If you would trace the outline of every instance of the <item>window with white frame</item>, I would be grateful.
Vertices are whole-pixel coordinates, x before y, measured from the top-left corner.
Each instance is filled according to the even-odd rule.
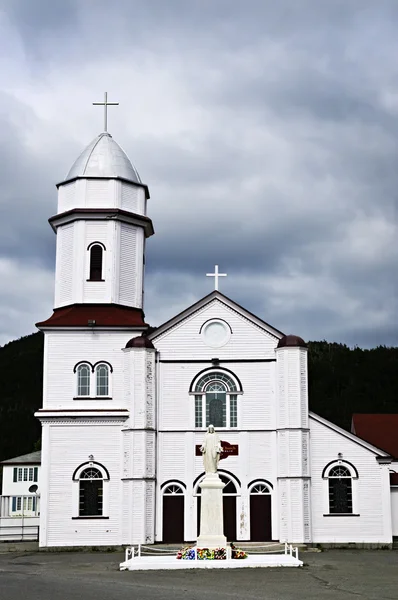
[[[79,478],[79,516],[103,516],[103,477],[100,470],[92,467],[83,470]]]
[[[178,484],[174,484],[174,483],[169,485],[164,489],[163,494],[164,495],[172,495],[170,496],[179,495],[183,495],[184,493],[183,488]]]
[[[12,499],[11,509],[12,513],[26,514],[36,512],[37,500],[37,496],[13,496]]]
[[[94,242],[88,247],[89,255],[89,276],[88,281],[104,281],[103,276],[103,253],[105,248],[102,244],[98,242]]]
[[[236,428],[238,425],[238,411],[237,394],[241,393],[235,381],[228,373],[221,371],[213,371],[205,374],[197,381],[194,387],[193,393],[195,397],[195,427],[199,428],[206,427],[211,424],[215,427]]]
[[[109,368],[107,364],[102,363],[96,366],[95,370],[96,388],[96,396],[109,396]]]
[[[80,364],[77,369],[77,396],[86,396],[84,397],[90,396],[91,371],[91,367],[87,364]]]
[[[76,375],[76,398],[109,398],[111,395],[111,374],[113,370],[111,364],[104,362],[99,362],[94,365],[88,362],[82,362],[75,366],[74,371]]]
[[[349,515],[355,513],[355,507],[356,499],[355,488],[358,478],[358,474],[355,468],[351,464],[341,461],[337,461],[328,465],[324,470],[323,476],[327,483],[328,514],[333,515]]]
[[[38,467],[14,467],[13,472],[13,482],[19,482],[23,481],[36,482],[38,481]]]
[[[73,483],[72,518],[108,518],[109,504],[109,474],[106,468],[98,462],[90,461],[77,467],[72,477]]]

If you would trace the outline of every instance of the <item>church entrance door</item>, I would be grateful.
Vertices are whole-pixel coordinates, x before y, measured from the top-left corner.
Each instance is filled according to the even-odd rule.
[[[163,497],[163,542],[172,543],[180,543],[184,541],[184,495],[181,487],[173,484],[168,486],[164,492]]]
[[[267,485],[262,483],[258,483],[252,487],[250,495],[250,540],[255,542],[262,541],[272,541],[271,524],[271,496],[270,491]]]
[[[224,525],[224,534],[226,537],[228,542],[236,542],[236,496],[224,496],[223,501]]]

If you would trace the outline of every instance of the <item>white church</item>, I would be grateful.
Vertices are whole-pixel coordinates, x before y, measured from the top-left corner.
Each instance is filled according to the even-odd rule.
[[[57,237],[54,313],[36,326],[45,334],[43,406],[36,414],[42,425],[40,547],[115,546],[142,543],[194,541],[198,534],[198,515],[200,511],[200,483],[204,473],[200,447],[208,424],[213,423],[224,447],[218,469],[224,484],[224,528],[228,541],[285,541],[297,543],[356,543],[390,545],[398,522],[392,511],[390,474],[398,465],[390,454],[308,411],[307,344],[299,337],[285,334],[216,290],[157,328],[147,325],[143,310],[145,253],[146,241],[155,233],[148,212],[150,194],[130,160],[106,130],[90,143],[74,163],[64,181],[58,184],[58,208],[49,221]],[[221,274],[214,272],[216,283]]]

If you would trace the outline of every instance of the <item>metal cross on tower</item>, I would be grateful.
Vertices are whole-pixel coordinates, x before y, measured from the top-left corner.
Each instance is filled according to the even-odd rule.
[[[117,102],[108,102],[107,99],[107,92],[105,92],[104,95],[104,102],[93,102],[93,105],[99,105],[104,106],[104,132],[107,132],[107,107],[111,105],[119,105],[119,103]]]
[[[221,277],[227,276],[227,274],[219,273],[218,269],[218,265],[215,265],[215,272],[213,273],[207,273],[206,276],[209,277],[214,277],[215,279],[215,290],[218,290],[218,287],[219,283],[218,278]]]

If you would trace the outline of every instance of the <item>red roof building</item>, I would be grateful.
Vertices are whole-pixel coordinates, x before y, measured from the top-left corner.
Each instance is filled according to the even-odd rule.
[[[398,458],[398,414],[357,414],[353,415],[352,419],[351,432],[360,438],[385,451],[395,458]]]

